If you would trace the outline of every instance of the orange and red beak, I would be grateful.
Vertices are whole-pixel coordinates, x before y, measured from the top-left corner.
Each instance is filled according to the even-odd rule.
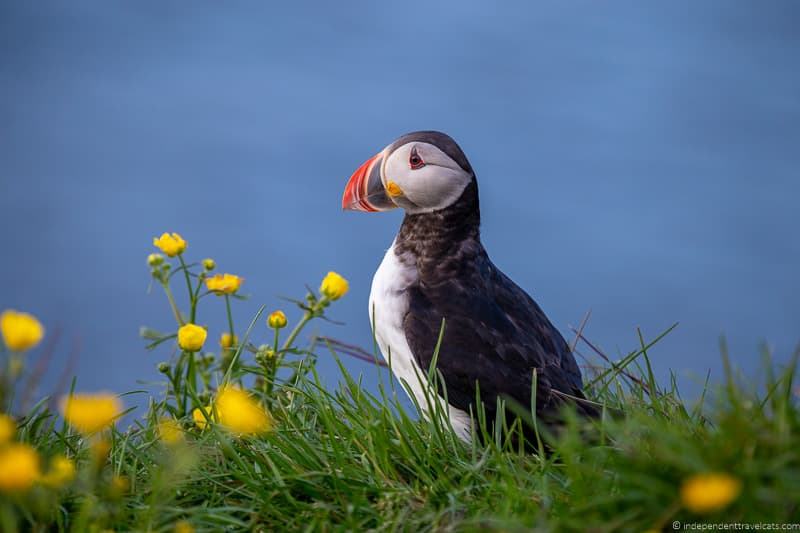
[[[385,211],[397,207],[386,192],[381,177],[381,168],[383,160],[383,152],[380,152],[363,163],[351,176],[346,186],[342,199],[342,208],[346,210],[352,210],[370,212]]]

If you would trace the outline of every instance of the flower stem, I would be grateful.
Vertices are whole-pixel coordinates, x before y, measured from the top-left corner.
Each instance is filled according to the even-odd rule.
[[[225,373],[233,370],[232,365],[236,362],[232,359],[236,351],[234,347],[233,341],[235,337],[234,332],[234,325],[230,302],[230,298],[228,294],[224,295],[225,300],[228,325],[228,330],[231,340],[231,348],[223,349],[223,352],[227,353],[231,358],[230,362],[225,364]]]
[[[315,316],[311,312],[306,311],[301,319],[293,329],[290,333],[283,345],[281,351],[284,351],[290,348],[292,344],[305,325]],[[277,348],[277,341],[276,346]]]
[[[269,401],[273,390],[278,366],[280,362],[278,349],[280,328],[275,328],[274,332],[273,351],[273,357],[264,363],[265,372],[264,393],[266,400]]]
[[[188,269],[186,264],[181,253],[178,256],[184,275],[186,282],[187,287],[188,295],[190,299],[190,323],[195,323],[197,300],[194,293],[192,289],[191,282]]]
[[[180,326],[184,325],[184,321],[178,308],[168,282],[167,280],[166,282],[162,283],[165,292],[176,320]]]
[[[195,353],[188,353],[187,378],[187,385],[186,389],[184,393],[184,406],[186,405],[186,398],[187,394],[196,395],[196,376],[195,357]],[[187,412],[184,407],[184,414]]]
[[[225,294],[226,308],[227,317],[229,330],[229,335],[230,333],[232,340],[234,335],[234,327],[233,320],[230,303],[230,298],[228,294]]]

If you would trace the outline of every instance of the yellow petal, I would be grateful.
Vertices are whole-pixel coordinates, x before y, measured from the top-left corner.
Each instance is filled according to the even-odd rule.
[[[33,315],[9,309],[0,314],[0,330],[5,344],[11,351],[22,352],[29,350],[39,344],[44,335],[44,327]]]
[[[683,483],[680,493],[684,506],[691,511],[698,514],[709,513],[720,510],[726,507],[737,498],[741,491],[741,481],[727,473],[707,473],[695,475],[689,478]]]
[[[26,444],[12,444],[0,449],[0,492],[23,492],[28,490],[41,476],[39,455],[32,447]]]
[[[64,417],[75,429],[84,434],[89,435],[100,431],[109,426],[121,415],[123,408],[121,400],[115,395],[108,393],[101,393],[97,394],[76,394],[62,399],[62,410]]]

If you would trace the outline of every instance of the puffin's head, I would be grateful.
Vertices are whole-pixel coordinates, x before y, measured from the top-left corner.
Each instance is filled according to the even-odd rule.
[[[434,131],[421,131],[404,135],[361,165],[349,179],[342,198],[342,209],[372,212],[402,207],[410,214],[429,212],[446,208],[455,202],[475,176],[466,157],[455,141],[446,134]]]

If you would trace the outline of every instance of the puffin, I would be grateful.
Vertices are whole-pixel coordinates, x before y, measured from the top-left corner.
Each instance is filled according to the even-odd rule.
[[[596,408],[584,396],[581,372],[567,343],[534,300],[491,261],[481,241],[478,185],[475,173],[462,149],[449,135],[436,131],[421,131],[405,134],[360,165],[348,180],[342,198],[342,209],[375,213],[401,207],[405,212],[400,229],[375,273],[369,297],[369,314],[377,345],[399,382],[427,416],[433,408],[428,402],[447,399],[446,411],[452,428],[462,440],[470,442],[477,413],[476,401],[482,402],[486,421],[493,426],[500,400],[512,400],[527,409],[535,403],[536,417],[546,424],[558,424],[565,405],[572,404],[580,414],[596,416]],[[427,377],[436,353],[435,367],[444,382],[444,391],[432,399]],[[525,438],[532,437],[532,428],[525,426]],[[513,420],[507,408],[508,421]]]

